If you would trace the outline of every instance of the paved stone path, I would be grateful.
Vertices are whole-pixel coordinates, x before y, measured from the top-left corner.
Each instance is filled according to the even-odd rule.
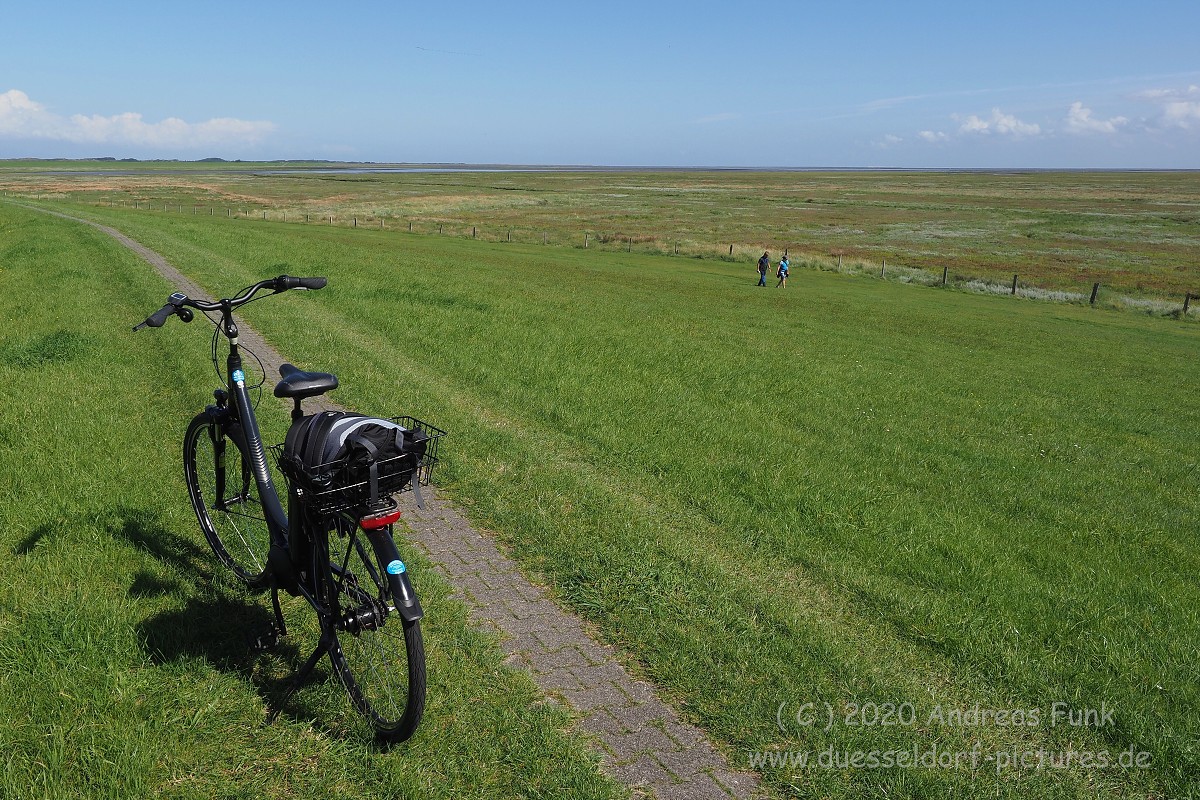
[[[510,664],[526,669],[544,692],[560,697],[584,716],[580,725],[601,743],[605,772],[633,787],[650,787],[659,798],[724,798],[752,796],[757,786],[756,776],[732,771],[701,730],[680,720],[672,708],[659,700],[652,685],[632,678],[614,657],[613,649],[592,640],[579,617],[560,608],[545,592],[522,577],[516,564],[499,550],[494,541],[475,530],[451,505],[438,498],[426,499],[424,511],[410,507],[407,516],[417,540],[473,608],[474,617],[500,630]]]
[[[632,678],[615,658],[613,648],[595,642],[577,616],[560,608],[543,589],[524,579],[515,562],[502,552],[494,540],[475,529],[453,506],[434,491],[426,491],[424,511],[415,507],[411,493],[402,496],[414,540],[426,551],[471,609],[474,620],[499,632],[510,665],[526,670],[545,693],[563,700],[582,715],[581,728],[595,736],[605,772],[636,790],[653,793],[656,797],[704,800],[751,797],[758,793],[757,775],[732,770],[700,729],[681,720],[673,709],[659,699],[652,685]],[[158,254],[116,230],[87,220],[56,214],[98,228],[144,258],[178,290],[194,298],[206,298],[206,293]],[[241,323],[241,342],[258,355],[269,375],[276,375],[283,358],[253,331]],[[323,408],[339,408],[326,400]]]

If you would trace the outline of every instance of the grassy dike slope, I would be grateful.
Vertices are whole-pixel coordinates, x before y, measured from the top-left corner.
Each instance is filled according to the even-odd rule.
[[[418,554],[407,553],[430,617],[426,630],[430,680],[428,718],[412,742],[383,753],[363,737],[344,691],[326,667],[288,706],[278,723],[264,728],[268,702],[280,700],[291,674],[317,640],[310,616],[293,601],[288,610],[292,641],[271,655],[254,656],[244,647],[244,632],[269,620],[265,599],[249,597],[215,565],[187,503],[179,462],[181,432],[215,383],[205,359],[207,337],[197,324],[131,334],[130,327],[160,305],[169,287],[142,262],[99,231],[0,203],[0,549],[6,562],[0,595],[0,797],[300,797],[625,796],[601,775],[579,741],[562,733],[568,720],[551,706],[540,705],[533,683],[502,668],[495,644],[466,625],[464,610]],[[285,413],[268,396],[259,409],[277,434]]]
[[[1200,330],[1177,322],[797,272],[785,290],[755,288],[752,265],[412,237],[401,234],[90,210],[161,252],[211,289],[233,288],[275,272],[328,274],[330,289],[253,307],[249,321],[303,365],[336,370],[346,387],[338,397],[355,408],[425,415],[451,430],[444,486],[640,668],[745,763],[748,751],[892,750],[1147,751],[1153,761],[1147,769],[1101,770],[1077,763],[1062,769],[818,769],[767,768],[766,779],[780,791],[845,796],[885,790],[891,795],[1059,796],[1177,794],[1198,780],[1197,578],[1194,368]],[[936,713],[976,707],[1041,710],[1041,725],[1023,727],[943,723]],[[913,725],[849,724],[843,713],[867,702],[913,704]],[[1054,702],[1076,709],[1114,709],[1111,725],[1071,727],[1048,722]],[[788,715],[806,702],[829,703],[837,713],[828,730],[788,723]]]

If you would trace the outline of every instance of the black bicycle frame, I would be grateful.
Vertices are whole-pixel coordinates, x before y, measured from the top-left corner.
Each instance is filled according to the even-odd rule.
[[[266,454],[245,380],[243,365],[238,342],[238,330],[232,318],[232,308],[227,302],[222,310],[221,331],[229,341],[230,350],[227,360],[228,392],[232,402],[229,411],[240,427],[245,447],[250,459],[253,476],[258,488],[259,496],[271,532],[273,545],[287,546],[289,529],[288,518],[283,509],[268,466]]]

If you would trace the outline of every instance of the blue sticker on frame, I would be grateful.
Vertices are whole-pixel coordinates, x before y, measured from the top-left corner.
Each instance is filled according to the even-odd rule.
[[[387,565],[386,570],[389,574],[396,575],[406,572],[405,564],[399,560],[393,560]]]

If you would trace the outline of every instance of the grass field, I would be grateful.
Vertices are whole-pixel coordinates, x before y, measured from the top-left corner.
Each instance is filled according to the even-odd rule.
[[[945,267],[952,282],[977,278],[1007,285],[1017,273],[1023,285],[1089,294],[1094,281],[1103,283],[1101,298],[1113,293],[1181,301],[1185,292],[1200,294],[1200,174],[1193,172],[1044,173],[748,172],[637,171],[417,172],[358,174],[332,165],[68,162],[0,162],[0,189],[18,194],[63,197],[80,201],[261,218],[352,226],[391,228],[491,240],[581,246],[586,233],[591,248],[729,258],[730,244],[738,260],[753,260],[766,248],[776,257],[785,249],[815,263],[836,264],[839,257],[874,275],[883,267],[920,269],[939,280]]]
[[[0,591],[0,798],[197,797],[623,797],[628,793],[597,774],[594,758],[578,738],[564,733],[569,720],[557,707],[544,703],[531,681],[504,668],[495,641],[468,626],[464,610],[418,552],[404,554],[430,617],[425,627],[430,679],[428,716],[416,739],[388,753],[372,746],[339,683],[325,665],[271,727],[263,726],[268,708],[279,702],[294,671],[314,645],[318,634],[304,603],[287,606],[291,641],[270,654],[252,655],[243,638],[269,621],[269,601],[248,595],[220,570],[198,530],[186,498],[179,460],[182,430],[215,383],[202,330],[180,325],[132,335],[130,327],[159,305],[170,288],[137,258],[92,229],[0,203],[0,549],[6,563]],[[268,397],[260,407],[268,429],[278,436],[287,414]]]
[[[239,220],[75,207],[123,229],[217,292],[278,272],[329,275],[328,290],[255,306],[247,320],[298,363],[339,373],[339,401],[362,410],[424,415],[451,430],[443,488],[504,541],[529,572],[547,582],[688,716],[705,726],[743,768],[759,753],[890,750],[1004,753],[1147,753],[1143,767],[1098,769],[1093,761],[1052,767],[896,769],[760,767],[768,786],[783,796],[1186,797],[1200,784],[1200,639],[1195,367],[1200,331],[1179,321],[866,281],[823,272],[799,272],[784,290],[757,289],[751,265]],[[165,359],[175,376],[203,362],[207,337],[178,325],[160,341],[97,339],[95,358],[130,371]],[[149,415],[163,442],[186,423],[183,382],[146,378],[161,406]],[[193,535],[179,487],[163,486],[153,529],[171,542]],[[965,724],[954,709],[1037,710],[1039,725]],[[105,287],[65,243],[40,262]],[[888,725],[853,713],[873,703],[912,709],[912,721]],[[1091,725],[1052,724],[1054,709],[1110,711]],[[829,728],[797,720],[806,703],[835,712]],[[199,669],[238,684],[256,709],[254,687],[201,659]],[[92,541],[112,540],[111,527],[92,522]],[[149,474],[173,475],[169,450]],[[153,311],[153,279],[137,284]],[[113,430],[110,442],[132,442],[132,432]],[[79,420],[57,407],[41,416]],[[431,663],[434,674],[468,667]],[[9,530],[21,504],[5,506]],[[83,514],[106,519],[94,500]],[[201,381],[189,406],[204,402]],[[186,592],[213,591],[193,580]]]

